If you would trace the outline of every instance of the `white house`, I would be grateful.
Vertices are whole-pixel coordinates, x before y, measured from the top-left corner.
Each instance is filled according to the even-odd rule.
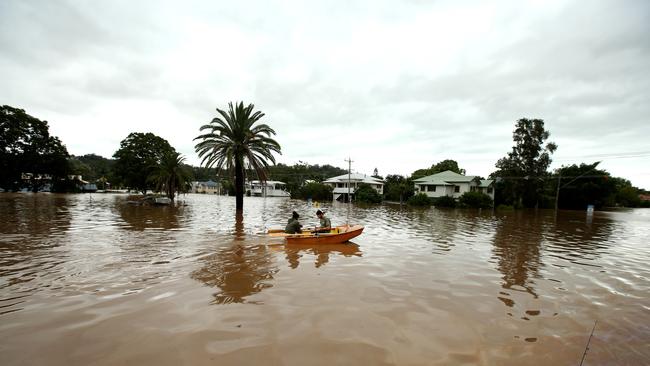
[[[463,193],[473,191],[478,191],[486,194],[494,200],[493,180],[481,180],[474,176],[467,176],[447,170],[443,172],[424,177],[414,180],[415,189],[416,193],[424,193],[430,197],[435,197],[450,196],[456,198],[460,197]]]
[[[351,175],[346,174],[330,178],[322,182],[333,187],[333,199],[336,200],[346,202],[348,201],[348,186],[352,200],[354,197],[354,192],[362,182],[369,185],[376,190],[379,194],[383,194],[383,190],[384,182],[381,180],[364,174],[356,173],[349,174]]]
[[[221,188],[220,184],[211,180],[203,182],[192,182],[192,192],[195,193],[220,194]]]
[[[252,196],[271,197],[290,197],[290,193],[285,190],[286,183],[279,181],[260,181],[254,180],[247,184],[247,189],[249,189]]]

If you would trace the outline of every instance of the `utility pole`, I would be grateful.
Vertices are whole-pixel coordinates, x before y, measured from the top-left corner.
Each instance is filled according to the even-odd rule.
[[[348,162],[349,166],[348,173],[348,185],[347,183],[348,189],[348,193],[347,195],[348,203],[351,203],[350,189],[351,179],[351,163],[353,162],[349,156],[348,159],[344,160],[344,161]]]

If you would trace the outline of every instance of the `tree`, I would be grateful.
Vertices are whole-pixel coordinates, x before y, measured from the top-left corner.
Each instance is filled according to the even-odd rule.
[[[451,159],[447,159],[433,165],[427,169],[419,169],[412,173],[411,179],[414,180],[427,176],[442,172],[449,170],[455,172],[459,174],[465,174],[465,169],[461,169],[456,161]]]
[[[0,187],[9,190],[17,190],[23,187],[22,173],[30,173],[30,186],[35,193],[44,182],[43,176],[51,176],[54,181],[66,177],[68,170],[68,164],[67,159],[69,155],[65,147],[58,138],[50,135],[47,121],[42,121],[28,114],[24,110],[11,107],[5,104],[0,109]]]
[[[221,117],[215,117],[209,124],[201,126],[200,131],[210,131],[198,136],[194,140],[202,140],[195,147],[196,151],[202,159],[201,164],[207,167],[215,167],[219,170],[225,168],[231,171],[234,170],[235,182],[236,210],[239,215],[243,212],[243,205],[245,170],[247,165],[254,170],[259,180],[267,180],[268,161],[275,163],[273,152],[281,154],[281,148],[278,142],[270,137],[276,133],[273,129],[264,123],[254,126],[265,114],[259,111],[253,112],[254,105],[250,103],[247,107],[241,102],[234,106],[230,102],[228,112],[216,108]]]
[[[175,151],[173,147],[164,139],[151,133],[130,133],[120,144],[120,149],[112,156],[116,159],[114,167],[114,172],[117,178],[121,180],[123,184],[132,189],[136,189],[146,195],[147,190],[153,188],[153,185],[149,178],[159,164],[163,156]]]
[[[269,167],[269,178],[275,180],[281,181],[286,183],[286,189],[294,196],[300,197],[301,188],[305,185],[305,181],[308,180],[315,182],[321,182],[328,178],[348,173],[347,170],[332,166],[328,164],[322,165],[312,165],[306,162],[300,161],[292,166],[290,166],[280,163],[276,165]]]
[[[544,185],[544,179],[549,176],[547,170],[551,162],[551,154],[557,149],[557,145],[552,142],[545,143],[551,134],[544,129],[544,122],[540,119],[521,119],[516,122],[513,134],[514,146],[507,156],[499,159],[495,166],[499,169],[490,176],[494,178],[500,178],[497,187],[497,196],[506,203],[517,206],[533,207],[538,205]]]
[[[414,184],[410,178],[406,178],[400,175],[387,175],[385,180],[384,191],[384,199],[392,201],[398,201],[401,203],[409,199],[414,193]]]
[[[165,192],[166,196],[173,202],[175,197],[175,192],[186,192],[190,177],[188,172],[184,169],[183,164],[185,158],[178,153],[173,151],[168,151],[163,154],[158,165],[152,173],[152,175],[148,178],[155,183],[156,187],[159,191]]]
[[[489,208],[493,206],[493,201],[491,197],[484,193],[476,191],[472,192],[466,192],[462,194],[459,198],[458,202],[461,207],[476,208]]]
[[[360,183],[358,187],[354,192],[354,198],[356,202],[375,203],[382,203],[382,196],[373,188],[368,184],[364,183]]]
[[[295,198],[308,199],[312,199],[318,201],[332,201],[332,195],[333,187],[322,183],[316,182],[312,182],[304,185],[298,190]]]
[[[106,158],[95,154],[88,154],[75,157],[78,161],[84,164],[89,168],[88,175],[84,175],[84,179],[93,182],[101,180],[102,181],[107,181],[112,183],[115,179],[112,174],[114,163],[115,165],[115,160]]]

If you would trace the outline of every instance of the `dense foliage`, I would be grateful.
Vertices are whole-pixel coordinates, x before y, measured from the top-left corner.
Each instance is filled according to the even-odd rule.
[[[425,193],[419,193],[407,199],[407,204],[413,206],[429,206],[433,204],[433,203],[432,199],[428,197]]]
[[[229,103],[227,112],[217,108],[217,111],[221,117],[216,117],[208,124],[200,127],[200,131],[209,131],[199,136],[194,140],[201,140],[195,147],[197,154],[202,158],[201,165],[234,171],[234,180],[236,203],[236,210],[239,214],[243,209],[243,203],[245,176],[245,170],[247,166],[253,169],[259,180],[267,180],[267,170],[270,162],[275,163],[274,153],[281,154],[281,146],[270,136],[275,135],[275,131],[266,124],[256,124],[265,114],[254,110],[254,104],[246,106],[241,102],[237,104]]]
[[[187,192],[189,188],[190,178],[190,174],[183,166],[184,158],[178,153],[174,151],[168,151],[162,155],[159,163],[155,168],[149,177],[149,180],[153,182],[157,190],[165,193],[168,198],[173,202],[175,197],[176,192]]]
[[[315,201],[331,201],[333,197],[332,194],[333,188],[330,186],[322,183],[316,182],[312,182],[304,185],[295,191],[291,196],[295,198],[306,199],[311,199]]]
[[[9,190],[18,190],[26,186],[36,192],[40,189],[45,181],[44,176],[51,176],[53,183],[65,179],[69,170],[67,159],[69,155],[65,147],[58,138],[50,135],[47,121],[42,121],[28,114],[23,110],[4,105],[0,109],[0,173],[0,187]],[[22,173],[29,173],[27,182],[22,179]]]
[[[473,208],[489,208],[493,206],[493,202],[492,198],[484,193],[480,192],[465,192],[459,197],[458,204],[460,207]]]
[[[437,197],[432,199],[432,202],[435,207],[447,207],[452,208],[457,206],[457,202],[456,199],[450,196],[440,196],[442,197]]]
[[[384,199],[390,201],[403,202],[407,200],[414,195],[414,184],[410,178],[406,178],[400,175],[387,175],[384,183]]]
[[[449,170],[461,174],[465,175],[465,169],[461,169],[458,164],[455,160],[446,159],[436,164],[433,164],[430,168],[426,169],[420,169],[413,172],[411,176],[411,180],[415,180],[423,177],[431,175]]]
[[[306,181],[321,182],[329,178],[347,173],[347,171],[343,169],[329,165],[311,165],[305,162],[300,161],[292,166],[282,164],[278,164],[269,168],[269,179],[280,181],[286,183],[286,188],[293,196],[298,197],[302,195],[299,191]]]
[[[150,189],[154,189],[154,185],[149,178],[153,173],[164,155],[175,152],[174,148],[164,139],[151,133],[131,133],[120,143],[120,147],[113,156],[116,160],[114,166],[114,172],[116,177],[126,186],[132,189],[136,189],[144,194]]]
[[[355,202],[372,203],[382,203],[382,196],[373,188],[368,184],[364,183],[360,183],[358,187],[354,192],[354,198]]]
[[[518,207],[534,207],[539,205],[544,188],[545,180],[549,175],[547,170],[551,162],[551,154],[557,149],[557,145],[551,142],[547,143],[550,133],[544,129],[544,122],[540,119],[521,119],[516,122],[513,134],[514,145],[506,157],[500,158],[496,164],[498,170],[490,176],[497,181],[497,197],[504,203]]]

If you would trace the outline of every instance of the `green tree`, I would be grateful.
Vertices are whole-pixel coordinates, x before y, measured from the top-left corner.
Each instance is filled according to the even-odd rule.
[[[87,154],[82,156],[77,156],[76,159],[87,166],[90,170],[84,176],[84,179],[92,182],[96,182],[100,180],[114,183],[115,178],[112,173],[113,167],[115,160],[106,158],[95,154]]]
[[[42,121],[28,114],[24,110],[3,105],[0,110],[0,187],[9,190],[17,190],[23,187],[22,173],[31,173],[29,184],[32,190],[36,192],[42,186],[44,179],[38,179],[46,175],[52,177],[53,181],[65,178],[69,170],[67,159],[69,155],[65,147],[58,138],[50,135],[47,121]]]
[[[400,175],[387,175],[385,180],[384,189],[384,197],[386,200],[403,202],[407,200],[414,195],[414,184],[410,178],[406,178]]]
[[[149,178],[159,164],[163,156],[171,152],[175,152],[174,148],[164,139],[151,133],[131,133],[125,139],[121,141],[120,148],[113,156],[116,160],[114,166],[114,174],[123,184],[132,189],[136,189],[146,195],[147,190],[153,188],[153,185]]]
[[[364,183],[360,183],[357,188],[354,192],[354,198],[355,202],[374,203],[382,203],[382,196],[373,188],[368,184]]]
[[[476,208],[489,208],[493,206],[493,201],[491,197],[484,193],[475,191],[473,192],[466,192],[461,195],[458,202],[461,207]]]
[[[158,190],[164,192],[168,198],[170,198],[173,203],[176,192],[186,192],[190,181],[190,174],[184,169],[183,164],[185,158],[175,151],[166,151],[161,157],[160,162],[154,170],[149,178],[155,185]]]
[[[318,201],[331,201],[333,188],[330,186],[322,183],[316,182],[312,182],[306,184],[299,188],[294,198],[307,199],[312,199]]]
[[[259,180],[267,180],[268,161],[275,163],[273,152],[281,154],[281,146],[270,136],[275,135],[275,131],[265,123],[254,126],[265,114],[259,111],[253,112],[255,105],[249,104],[246,108],[242,102],[234,106],[231,102],[227,112],[217,108],[217,112],[222,116],[215,118],[208,124],[201,127],[200,131],[210,131],[195,138],[195,140],[202,140],[196,146],[196,151],[202,159],[201,164],[207,167],[215,167],[219,170],[225,168],[231,171],[234,170],[235,182],[236,212],[240,214],[243,210],[244,182],[245,178],[244,173],[247,165],[255,171]]]
[[[427,169],[419,169],[413,172],[411,176],[411,180],[415,180],[423,177],[431,175],[449,170],[455,172],[459,174],[465,174],[465,169],[461,169],[456,161],[451,159],[447,159],[433,165]]]
[[[407,204],[413,206],[429,206],[433,203],[432,199],[428,197],[425,193],[419,193],[407,199]]]
[[[544,179],[549,176],[547,170],[551,162],[551,154],[557,149],[557,145],[552,142],[545,143],[551,134],[544,127],[544,121],[540,119],[521,119],[516,122],[513,134],[514,145],[506,157],[500,158],[496,164],[498,170],[491,175],[492,178],[500,178],[496,188],[498,189],[497,196],[509,205],[532,207],[538,205],[544,186]]]

